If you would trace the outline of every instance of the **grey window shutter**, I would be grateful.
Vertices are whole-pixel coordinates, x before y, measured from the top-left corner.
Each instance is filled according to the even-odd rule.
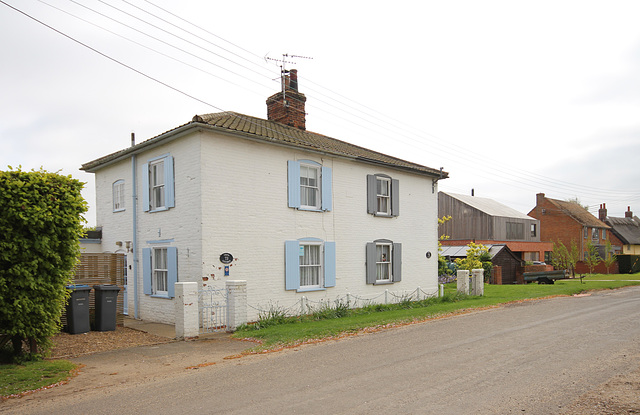
[[[299,272],[300,266],[299,241],[285,241],[285,290],[296,290],[300,288],[300,279]]]
[[[168,295],[171,299],[175,297],[175,283],[178,282],[178,266],[177,247],[167,247],[167,264],[168,270],[167,283],[167,287]]]
[[[288,206],[292,208],[300,208],[300,163],[293,160],[288,160]]]
[[[150,183],[149,166],[148,162],[142,165],[142,197],[143,211],[150,211]]]
[[[152,288],[151,275],[152,277],[151,249],[149,248],[142,248],[142,257],[143,279],[143,293],[147,295],[152,295]]]
[[[402,243],[394,243],[393,246],[392,258],[393,276],[393,282],[397,282],[401,281],[402,257]]]
[[[377,202],[376,179],[375,175],[367,175],[367,213],[371,214],[375,214],[377,210]]]
[[[366,284],[375,284],[376,280],[377,271],[376,262],[376,243],[366,243]]]
[[[391,215],[394,216],[399,216],[399,180],[395,179],[392,179],[391,186]]]

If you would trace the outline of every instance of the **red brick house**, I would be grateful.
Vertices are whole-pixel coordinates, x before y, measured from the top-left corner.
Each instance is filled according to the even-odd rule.
[[[614,249],[614,254],[636,255],[640,255],[640,219],[632,213],[629,206],[624,218],[609,217],[607,214],[606,204],[602,203],[599,212],[599,219],[611,227],[611,231],[609,237]]]
[[[588,210],[576,203],[547,198],[544,193],[537,193],[536,198],[536,205],[527,215],[540,220],[540,237],[542,241],[555,242],[560,241],[569,248],[574,240],[580,253],[580,260],[584,260],[589,241],[596,247],[603,258],[605,245],[610,233],[611,227],[594,216]]]

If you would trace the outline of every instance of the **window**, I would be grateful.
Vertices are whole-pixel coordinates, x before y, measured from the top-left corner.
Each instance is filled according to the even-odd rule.
[[[150,160],[143,165],[143,209],[150,212],[166,210],[175,206],[174,197],[174,175],[173,156],[165,155]]]
[[[584,227],[583,231],[583,235],[584,239],[587,239],[588,235],[588,228],[586,227]]]
[[[378,174],[373,175],[367,175],[367,212],[376,216],[381,216],[394,217],[399,215],[399,181],[392,178],[386,175]]]
[[[320,168],[316,166],[304,165],[300,165],[300,201],[301,207],[315,209],[320,209],[319,201],[321,200],[320,195],[320,184],[319,180],[320,176]]]
[[[325,211],[330,211],[332,206],[332,172],[331,168],[325,167],[314,161],[304,160],[298,161],[288,160],[288,207],[304,210]]]
[[[537,224],[531,224],[531,237],[534,238],[537,236]]]
[[[592,240],[597,241],[599,240],[599,229],[597,228],[592,228]]]
[[[605,240],[607,239],[606,234],[606,229],[602,229],[602,239]]]
[[[305,244],[300,244],[300,254],[299,258],[300,270],[300,287],[320,288],[322,282],[321,277],[322,266],[321,255],[321,245],[318,243],[307,243]]]
[[[506,222],[506,236],[507,240],[520,240],[524,239],[524,224],[515,222]]]
[[[369,284],[381,284],[397,282],[401,281],[401,259],[402,245],[388,240],[377,240],[366,244],[366,282]]]
[[[320,290],[330,287],[334,287],[336,283],[336,255],[335,242],[327,242],[313,238],[306,238],[301,240],[285,241],[285,290],[307,291]]]
[[[160,160],[149,164],[149,168],[150,182],[149,186],[150,192],[150,209],[155,210],[165,207],[165,188],[164,165],[164,160]]]
[[[177,247],[154,247],[152,248],[143,248],[143,294],[166,298],[173,298],[175,290],[174,284],[178,281],[177,252]]]
[[[125,210],[124,180],[119,180],[114,182],[112,186],[113,200],[113,211],[116,212]]]

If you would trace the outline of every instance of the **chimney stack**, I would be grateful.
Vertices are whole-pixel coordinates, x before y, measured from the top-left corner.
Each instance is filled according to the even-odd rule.
[[[266,102],[267,106],[267,117],[269,121],[274,121],[304,130],[306,129],[305,123],[306,119],[305,106],[306,98],[304,94],[298,92],[298,86],[297,69],[286,70],[282,70],[282,91],[275,94],[269,97]]]
[[[545,194],[543,193],[540,193],[536,194],[536,206],[539,206],[543,204],[545,198]]]
[[[599,218],[601,221],[605,221],[607,217],[607,213],[606,204],[604,203],[600,205],[600,208],[598,212],[599,216]]]
[[[625,213],[625,218],[632,218],[633,216],[633,215],[632,211],[630,211],[630,206],[628,206],[628,210]]]

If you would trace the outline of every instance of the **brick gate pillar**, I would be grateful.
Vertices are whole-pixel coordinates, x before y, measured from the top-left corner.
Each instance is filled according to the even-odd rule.
[[[176,338],[181,339],[198,337],[199,333],[198,284],[195,282],[178,282],[174,284],[175,290],[175,324]]]
[[[235,331],[238,326],[247,322],[247,282],[243,280],[228,280],[226,283],[226,287],[228,294],[228,317],[227,315],[228,320],[227,331]]]

